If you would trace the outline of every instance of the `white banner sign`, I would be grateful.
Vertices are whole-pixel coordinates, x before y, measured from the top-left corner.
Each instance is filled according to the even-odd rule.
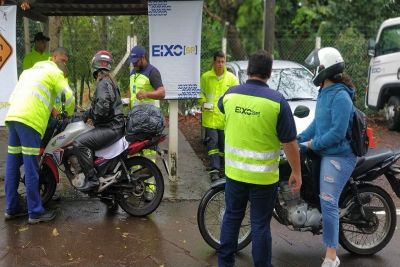
[[[14,88],[17,82],[17,71],[16,48],[16,6],[0,6],[0,125],[4,127],[4,120],[8,110],[8,102],[10,95]]]
[[[149,41],[150,44],[149,49],[150,63],[159,69],[161,74],[164,86],[166,90],[166,99],[179,99],[198,98],[200,91],[200,58],[201,36],[202,14],[203,1],[148,1],[149,30],[150,34]]]

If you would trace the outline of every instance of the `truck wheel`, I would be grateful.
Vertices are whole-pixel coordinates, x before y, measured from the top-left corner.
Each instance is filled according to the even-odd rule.
[[[398,96],[391,96],[386,106],[385,111],[385,115],[387,122],[387,126],[389,130],[399,130],[400,128],[400,100]]]

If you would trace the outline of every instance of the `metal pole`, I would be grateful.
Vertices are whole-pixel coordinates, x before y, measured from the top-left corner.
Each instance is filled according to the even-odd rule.
[[[178,176],[177,173],[178,148],[178,100],[169,100],[169,144],[168,155],[170,172],[169,173],[169,179],[172,183],[176,181]]]
[[[30,35],[29,24],[29,19],[25,17],[23,18],[24,32],[24,40],[25,54],[29,53],[31,49]]]
[[[228,29],[227,31],[228,26],[229,28],[229,23],[230,22],[226,21],[224,27],[222,41],[222,51],[225,55],[226,57],[227,53],[226,55],[227,49],[227,37],[226,37]]]
[[[321,47],[321,37],[319,36],[317,36],[315,42],[315,47],[316,49],[320,49]]]

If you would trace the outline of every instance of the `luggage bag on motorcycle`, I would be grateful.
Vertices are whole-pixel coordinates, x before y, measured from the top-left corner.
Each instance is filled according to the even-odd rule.
[[[157,135],[161,134],[164,128],[164,119],[160,109],[150,104],[140,104],[142,105],[137,105],[132,108],[129,113],[127,119],[125,132],[126,136],[126,140],[129,142],[139,141],[147,139]]]

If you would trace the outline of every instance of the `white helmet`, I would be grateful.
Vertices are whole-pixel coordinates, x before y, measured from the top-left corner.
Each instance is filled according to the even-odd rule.
[[[330,78],[339,73],[343,72],[345,66],[343,58],[337,49],[330,47],[326,47],[324,48],[315,50],[306,58],[305,62],[310,68],[315,68],[315,72],[313,82],[316,86],[320,86],[322,82],[326,79]]]

